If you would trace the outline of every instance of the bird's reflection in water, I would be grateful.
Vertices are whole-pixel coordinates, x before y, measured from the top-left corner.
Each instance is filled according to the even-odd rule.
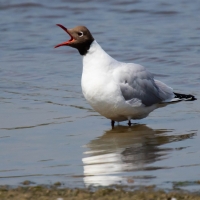
[[[148,164],[154,163],[156,161],[164,159],[171,149],[160,146],[174,141],[178,141],[190,138],[194,135],[194,133],[178,135],[173,135],[168,132],[173,132],[173,130],[169,130],[161,129],[154,130],[150,128],[145,125],[135,125],[131,127],[122,126],[118,126],[111,130],[106,131],[104,135],[92,141],[85,146],[90,150],[84,153],[88,156],[82,159],[84,167],[84,181],[87,187],[91,185],[96,186],[100,185],[103,186],[111,185],[120,183],[125,184],[135,182],[135,180],[125,177],[125,173],[136,171],[156,170],[157,169],[166,168],[164,167],[148,167]],[[141,172],[138,178],[147,180],[155,177],[147,176],[141,176]]]

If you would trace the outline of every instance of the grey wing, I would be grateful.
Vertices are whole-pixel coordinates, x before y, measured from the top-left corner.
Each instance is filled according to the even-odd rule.
[[[153,75],[149,72],[142,66],[134,64],[126,64],[126,65],[116,69],[115,76],[115,80],[118,81],[119,87],[120,85],[121,92],[125,100],[130,102],[130,100],[134,99],[134,103],[136,100],[140,100],[144,105],[149,106],[153,105],[154,104],[159,103],[168,99],[171,98],[172,93],[171,92],[167,93],[163,91],[159,87],[159,86],[154,80]],[[165,87],[169,89],[167,86]]]

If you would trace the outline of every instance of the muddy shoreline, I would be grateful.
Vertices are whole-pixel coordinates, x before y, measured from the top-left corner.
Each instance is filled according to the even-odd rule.
[[[177,200],[181,199],[194,200],[200,200],[200,193],[194,192],[190,192],[182,190],[170,191],[158,190],[153,187],[149,187],[141,188],[133,191],[130,187],[129,190],[122,187],[110,188],[101,188],[93,190],[94,189],[79,189],[61,188],[59,182],[51,186],[38,185],[36,186],[31,186],[25,182],[24,186],[19,186],[16,188],[12,188],[8,186],[0,186],[0,199],[3,200],[30,200],[28,199],[34,200],[38,199],[43,200],[80,200],[84,199],[93,200],[113,200],[122,199],[126,200],[133,199],[142,200],[146,199],[151,200]]]

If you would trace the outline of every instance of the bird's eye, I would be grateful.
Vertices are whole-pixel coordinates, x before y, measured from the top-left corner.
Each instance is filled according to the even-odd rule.
[[[81,37],[83,36],[83,32],[81,30],[79,33],[78,31],[78,36]]]

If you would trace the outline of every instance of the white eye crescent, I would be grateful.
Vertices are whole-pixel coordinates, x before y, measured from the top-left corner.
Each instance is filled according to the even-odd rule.
[[[81,37],[83,36],[83,32],[81,30],[79,33],[78,31],[78,36]]]

